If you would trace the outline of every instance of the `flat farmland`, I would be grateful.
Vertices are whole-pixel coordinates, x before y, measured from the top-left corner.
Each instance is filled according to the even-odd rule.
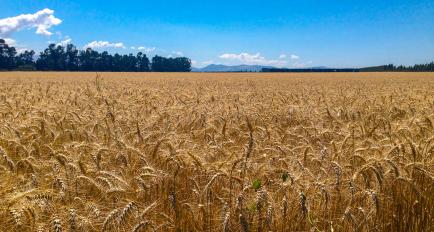
[[[0,231],[382,231],[434,231],[434,73],[106,73],[0,72]]]

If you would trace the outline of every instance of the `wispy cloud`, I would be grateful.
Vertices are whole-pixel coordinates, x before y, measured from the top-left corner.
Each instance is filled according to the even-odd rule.
[[[122,42],[112,43],[111,43],[107,41],[93,41],[84,46],[84,48],[90,48],[94,49],[103,48],[125,48],[124,44]]]
[[[286,59],[287,55],[285,54],[281,54],[279,57],[279,59]]]
[[[25,48],[18,48],[17,51],[18,54],[21,54],[25,52],[26,51],[31,51],[31,49]]]
[[[146,53],[154,52],[156,49],[155,47],[147,47],[141,46],[137,48],[137,49]]]
[[[7,45],[8,44],[10,46],[15,46],[16,45],[16,41],[14,39],[6,38],[4,39]]]
[[[50,9],[46,8],[37,12],[33,14],[22,14],[17,16],[0,19],[0,36],[6,37],[14,32],[19,31],[25,29],[36,28],[36,34],[39,34],[47,36],[51,36],[53,33],[48,30],[52,27],[61,24],[62,20],[54,16],[54,11]]]
[[[297,60],[301,58],[297,55],[293,54],[289,57],[293,60]]]
[[[179,51],[172,51],[172,55],[173,54],[178,57],[183,56],[183,53]]]
[[[72,39],[68,37],[65,38],[65,39],[61,41],[56,44],[58,46],[66,47],[67,45],[72,43]]]
[[[260,53],[252,54],[246,53],[242,53],[238,54],[226,53],[228,54],[223,54],[218,57],[221,59],[231,61],[236,61],[240,62],[244,64],[255,65],[266,65],[283,66],[287,64],[287,62],[283,60],[270,59],[266,59],[265,57],[260,55]]]

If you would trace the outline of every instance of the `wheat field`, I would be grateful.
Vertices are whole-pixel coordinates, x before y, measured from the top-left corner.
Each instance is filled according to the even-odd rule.
[[[312,73],[294,74],[241,73],[223,74],[179,73],[28,73],[0,73],[0,231],[294,231],[434,231],[434,73]]]

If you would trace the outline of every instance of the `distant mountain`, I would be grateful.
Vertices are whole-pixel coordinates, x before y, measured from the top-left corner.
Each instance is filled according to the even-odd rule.
[[[230,66],[218,64],[211,64],[207,66],[202,68],[192,68],[192,72],[259,72],[264,68],[276,68],[271,66],[251,65],[240,65]]]

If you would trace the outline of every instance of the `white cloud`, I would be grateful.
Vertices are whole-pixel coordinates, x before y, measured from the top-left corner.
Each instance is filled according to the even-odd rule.
[[[288,55],[282,54],[279,56],[279,59],[285,59],[287,56]]]
[[[183,56],[183,53],[179,51],[173,51],[172,53],[176,56],[178,57]]]
[[[131,50],[135,50],[137,48],[133,46],[129,48],[133,49]]]
[[[293,54],[289,57],[293,60],[297,60],[301,58],[300,57],[296,55]]]
[[[103,48],[125,48],[124,44],[120,42],[116,43],[111,43],[107,41],[93,41],[84,46],[84,48],[90,48],[94,49]]]
[[[194,66],[195,66],[199,63],[195,60],[191,60],[191,64]]]
[[[24,29],[36,28],[36,34],[39,34],[49,36],[53,34],[48,30],[53,26],[59,25],[62,21],[54,16],[54,11],[50,9],[46,8],[37,12],[33,14],[22,14],[17,16],[1,19],[0,20],[0,36],[7,36],[14,32]]]
[[[157,49],[154,47],[147,47],[141,46],[137,48],[137,49],[146,53],[149,53],[154,51]]]
[[[20,48],[16,50],[18,54],[21,54],[25,52],[26,51],[31,51],[31,49],[24,48]]]
[[[234,61],[238,61],[244,64],[255,65],[266,65],[283,66],[287,64],[287,62],[283,60],[269,60],[265,58],[266,57],[260,55],[260,53],[252,54],[247,53],[233,54],[227,53],[229,54],[223,54],[218,57],[225,60]]]
[[[10,38],[6,38],[4,39],[7,45],[8,44],[10,46],[15,46],[16,45],[16,41]]]
[[[61,41],[55,45],[65,47],[69,44],[71,44],[72,40],[72,39],[67,37],[67,38],[64,39],[66,40]]]

